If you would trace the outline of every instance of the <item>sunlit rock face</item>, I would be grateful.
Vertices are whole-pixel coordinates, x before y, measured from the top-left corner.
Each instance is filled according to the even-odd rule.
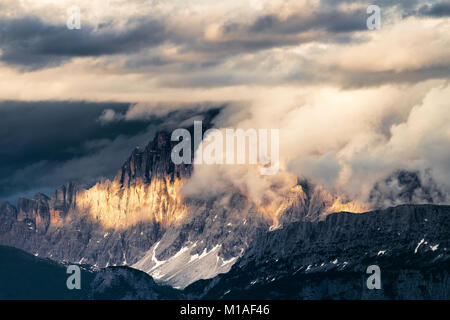
[[[179,194],[183,182],[191,173],[190,165],[175,166],[171,161],[170,154],[172,147],[168,133],[160,132],[144,149],[135,149],[112,181],[108,180],[102,181],[89,188],[72,183],[68,183],[55,190],[51,198],[41,194],[36,195],[33,199],[20,199],[17,209],[7,203],[2,203],[0,217],[0,243],[24,249],[36,255],[53,259],[84,263],[100,266],[133,264],[160,238],[166,229],[184,216],[186,209]]]
[[[39,193],[32,199],[20,198],[18,206],[18,220],[28,222],[43,232],[47,231],[49,226],[61,227],[67,217],[71,219],[79,215],[88,215],[96,222],[100,223],[104,228],[125,229],[143,222],[156,222],[166,228],[185,214],[186,207],[182,202],[180,192],[184,179],[191,174],[191,165],[174,165],[170,159],[171,147],[171,141],[167,133],[161,132],[155,138],[144,150],[136,148],[115,177],[113,181],[105,180],[87,189],[73,183],[67,183],[56,190],[51,198]]]
[[[181,202],[179,191],[182,185],[182,181],[178,179],[173,182],[166,178],[156,179],[147,184],[141,182],[126,188],[122,187],[115,182],[107,181],[96,185],[90,189],[80,193],[78,196],[76,210],[87,212],[97,221],[106,228],[123,229],[133,226],[141,222],[157,222],[166,227],[170,225],[176,220],[181,218],[185,212],[185,207]]]
[[[180,192],[184,179],[189,177],[192,169],[190,165],[174,165],[171,159],[171,149],[173,145],[167,133],[161,132],[155,138],[144,150],[135,149],[129,158],[120,170],[113,181],[108,180],[98,183],[94,186],[77,194],[75,210],[89,213],[95,221],[97,221],[106,228],[125,229],[141,222],[158,222],[162,227],[167,227],[184,216],[187,207],[182,203]]]
[[[192,169],[190,165],[174,165],[170,156],[172,146],[168,133],[160,132],[155,138],[144,150],[136,148],[115,177],[113,181],[107,180],[100,182],[88,189],[73,183],[68,183],[55,190],[51,198],[39,193],[32,199],[20,198],[18,205],[17,221],[26,221],[32,228],[45,233],[49,227],[61,227],[66,219],[73,219],[80,215],[89,215],[94,222],[100,223],[104,228],[125,229],[143,222],[155,222],[166,228],[185,214],[186,206],[182,202],[180,192],[184,179],[190,175]]]
[[[273,229],[293,222],[304,221],[316,222],[325,219],[329,214],[337,212],[345,212],[360,213],[369,211],[370,207],[363,203],[356,201],[345,201],[339,196],[332,194],[319,185],[313,185],[306,181],[301,181],[289,190],[281,201],[279,213],[277,220],[277,224],[271,228]]]

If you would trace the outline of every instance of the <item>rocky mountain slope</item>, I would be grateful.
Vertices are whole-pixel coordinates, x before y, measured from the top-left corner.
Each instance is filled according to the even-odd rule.
[[[308,222],[296,222],[274,231],[261,233],[227,274],[220,275],[213,279],[199,281],[186,288],[185,293],[191,297],[200,297],[206,299],[399,299],[450,299],[450,293],[450,206],[422,205],[405,205],[362,214],[344,213],[331,214],[323,221],[314,223]],[[382,290],[369,290],[366,285],[367,277],[366,270],[369,265],[378,265],[381,270]]]
[[[294,222],[272,231],[260,230],[245,252],[234,264],[229,272],[210,279],[197,281],[181,291],[157,284],[148,274],[128,267],[111,267],[100,269],[82,265],[82,291],[68,291],[65,285],[67,277],[65,265],[35,257],[17,249],[0,246],[0,298],[65,299],[450,299],[450,256],[449,252],[450,238],[450,206],[424,205],[406,205],[362,214],[342,213],[331,214],[322,222]],[[366,285],[368,275],[365,270],[371,265],[379,265],[381,272],[381,290],[369,290]],[[182,259],[187,250],[176,255]],[[196,265],[191,265],[191,270],[196,271]]]

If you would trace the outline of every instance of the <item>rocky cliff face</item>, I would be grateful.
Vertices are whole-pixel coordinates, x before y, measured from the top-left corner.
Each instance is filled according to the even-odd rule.
[[[322,222],[295,222],[272,231],[260,230],[245,252],[237,261],[228,273],[220,275],[208,280],[200,280],[180,291],[159,284],[145,273],[128,267],[109,267],[100,269],[85,265],[80,265],[82,272],[82,290],[68,291],[65,285],[67,277],[64,264],[38,258],[14,248],[0,247],[0,297],[4,299],[207,299],[450,299],[450,255],[448,250],[450,243],[450,206],[408,205],[361,214],[341,213],[331,214]],[[365,271],[369,265],[379,265],[381,272],[381,290],[368,290],[366,283],[369,275]],[[202,254],[208,259],[214,256],[216,248]],[[185,250],[176,256],[181,259],[189,250]],[[190,264],[199,256],[185,260]],[[197,270],[195,263],[191,269]]]
[[[450,206],[420,205],[406,205],[393,208],[361,214],[343,213],[331,214],[323,221],[315,223],[305,222],[296,222],[274,231],[260,234],[228,273],[209,280],[200,281],[188,287],[185,291],[188,295],[210,299],[224,298],[229,299],[419,299],[450,299],[450,280],[449,276],[450,264]],[[366,285],[367,275],[366,270],[369,265],[378,265],[381,270],[382,290],[369,290]]]
[[[183,184],[183,180],[190,176],[192,168],[190,165],[174,165],[171,159],[171,151],[174,143],[170,141],[169,133],[159,132],[151,143],[143,150],[135,149],[119,171],[114,180],[101,182],[77,195],[76,210],[87,212],[97,221],[105,227],[123,230],[142,222],[157,223],[164,227],[168,227],[175,221],[183,217],[186,209],[180,194],[180,190]]]

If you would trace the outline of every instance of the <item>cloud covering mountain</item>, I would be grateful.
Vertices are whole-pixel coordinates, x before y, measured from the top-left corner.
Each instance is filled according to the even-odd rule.
[[[441,194],[439,202],[448,202],[450,159],[447,151],[450,146],[450,87],[448,81],[450,66],[450,28],[448,1],[376,1],[382,12],[381,30],[367,30],[367,3],[360,1],[309,0],[275,1],[262,0],[234,1],[142,1],[138,0],[78,1],[82,26],[80,30],[67,30],[66,23],[72,1],[7,1],[0,3],[0,111],[4,116],[2,120],[1,198],[10,198],[23,191],[52,189],[66,179],[91,183],[103,177],[110,177],[134,146],[146,144],[154,132],[151,121],[169,121],[175,126],[190,122],[203,111],[220,106],[224,107],[213,123],[219,128],[280,128],[280,154],[284,173],[312,180],[336,194],[367,202],[375,184],[387,179],[394,171],[405,170],[429,176]],[[209,179],[223,183],[226,176],[236,184],[236,177],[242,177],[239,189],[261,194],[261,186],[271,186],[272,182],[262,183],[245,168],[224,167],[219,170],[197,167],[193,179]],[[99,103],[79,108],[73,100]],[[202,182],[193,180],[195,192],[201,192]],[[30,145],[47,147],[30,149]]]

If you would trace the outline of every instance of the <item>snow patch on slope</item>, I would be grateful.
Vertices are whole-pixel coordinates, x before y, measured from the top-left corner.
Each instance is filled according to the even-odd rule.
[[[415,249],[414,253],[416,254],[420,246],[424,243],[425,239],[422,239],[418,244],[416,248]]]
[[[233,264],[235,263],[238,257],[234,257],[227,260],[218,255],[222,245],[217,244],[209,250],[205,249],[200,253],[190,254],[197,245],[196,242],[183,247],[177,252],[169,258],[165,260],[158,260],[156,257],[157,249],[161,242],[157,242],[146,254],[143,258],[131,267],[138,269],[147,273],[159,282],[170,285],[178,289],[183,289],[190,284],[201,279],[208,279],[214,277],[218,274],[228,272]]]

